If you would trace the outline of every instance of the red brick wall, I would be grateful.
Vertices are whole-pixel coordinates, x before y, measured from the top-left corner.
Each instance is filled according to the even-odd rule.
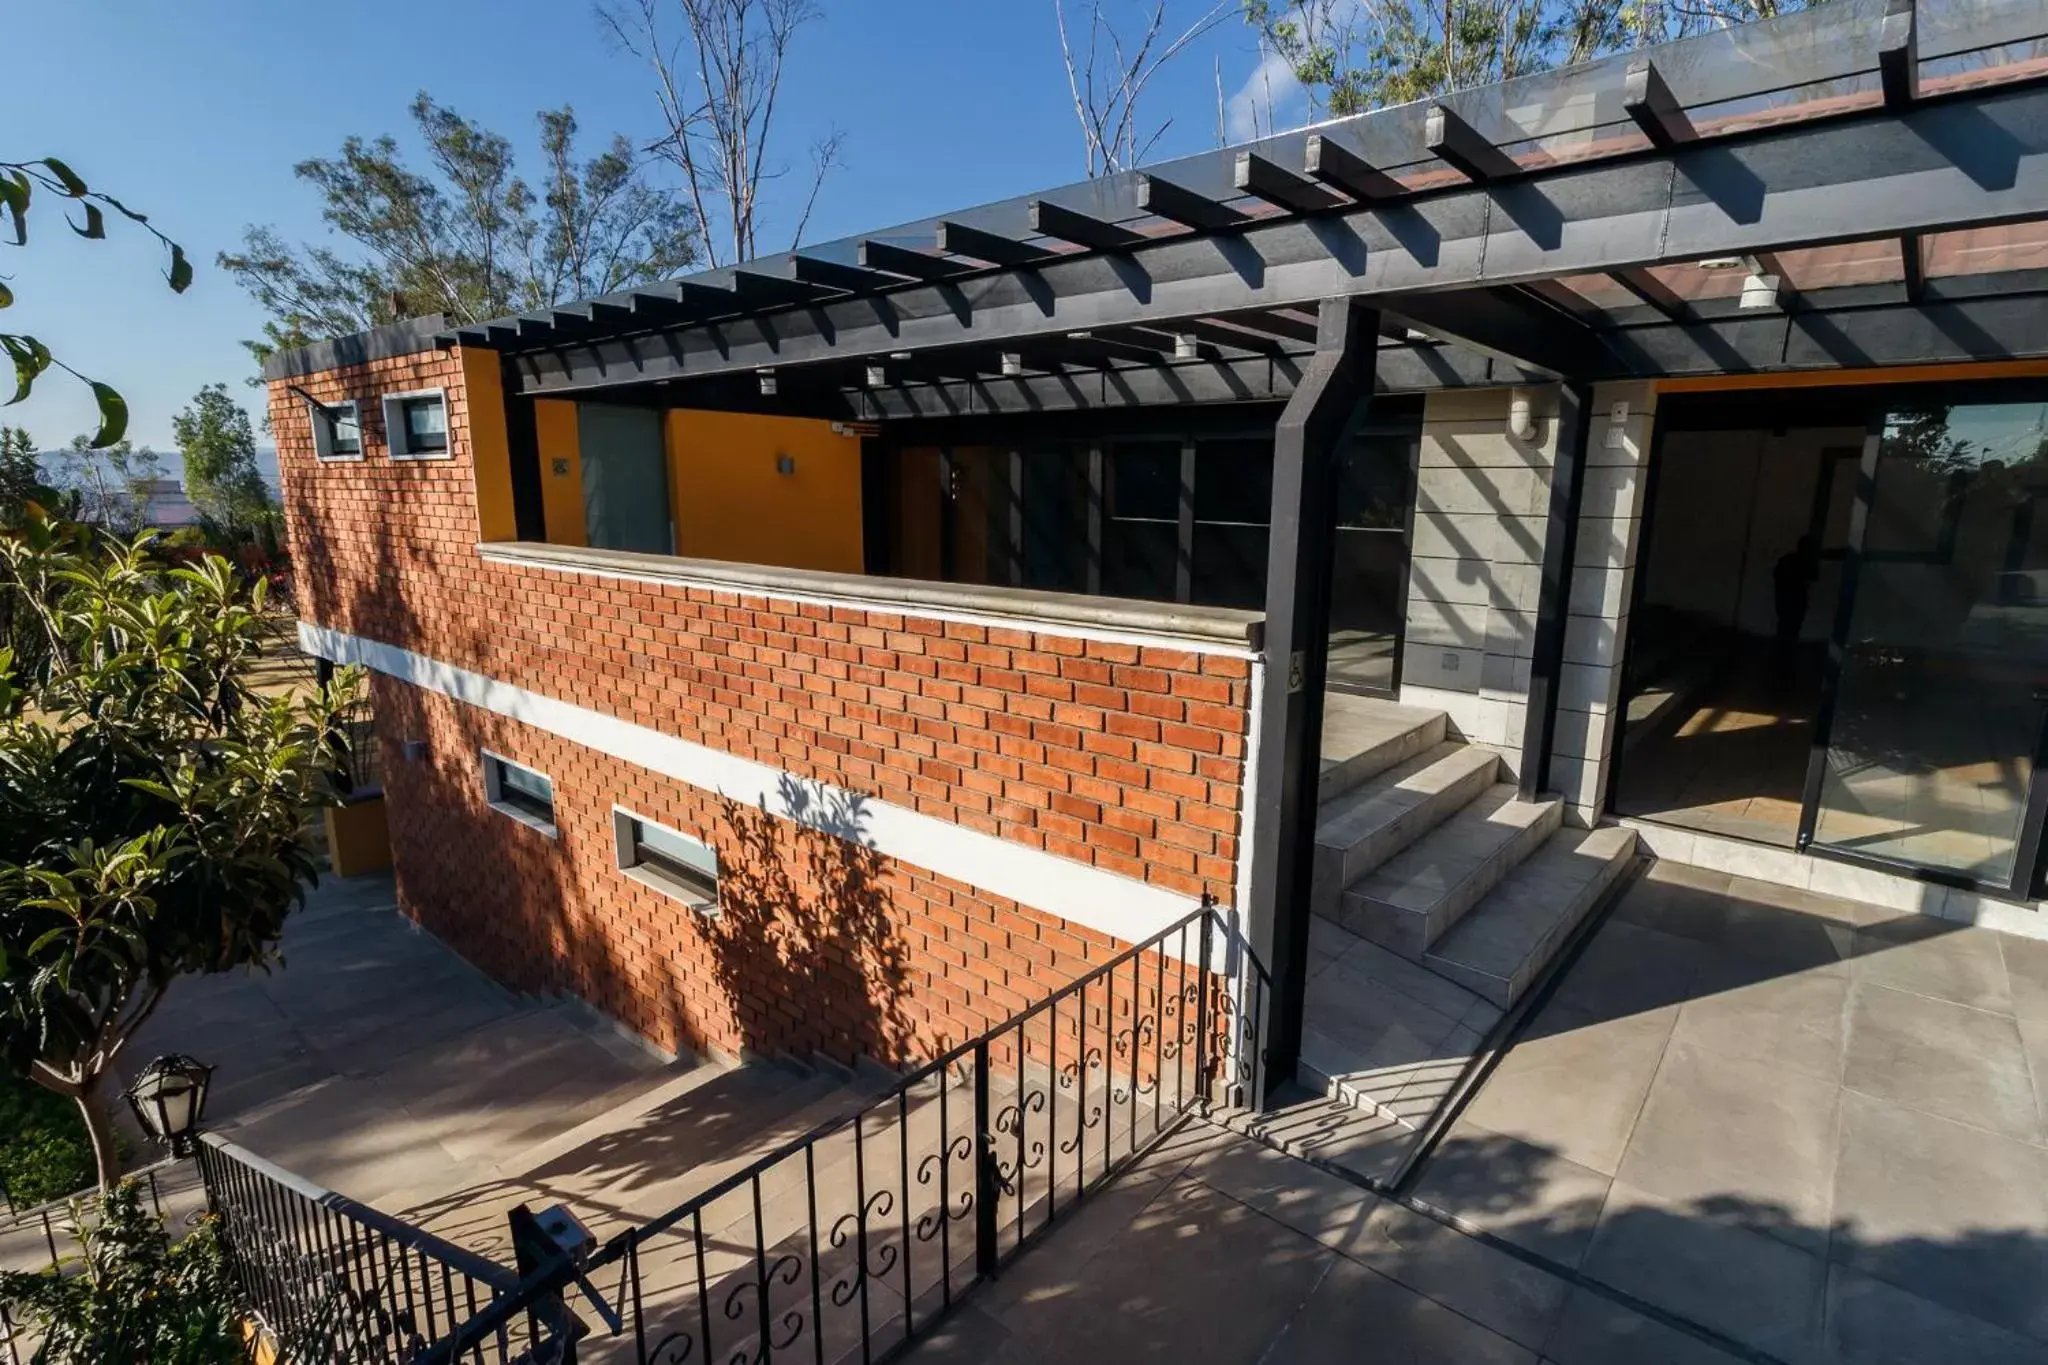
[[[1251,666],[1243,659],[491,563],[479,558],[468,418],[457,354],[433,352],[295,380],[324,401],[359,400],[367,455],[359,462],[317,462],[301,400],[275,384],[271,394],[300,616],[788,771],[1193,897],[1208,889],[1228,901],[1235,879]],[[391,808],[402,895],[409,910],[497,976],[532,989],[571,989],[664,1042],[782,1038],[766,1015],[806,1029],[788,999],[719,1004],[701,931],[680,908],[621,876],[613,863],[607,814],[614,799],[659,820],[668,809],[708,819],[703,794],[520,726],[512,757],[531,751],[574,814],[557,849],[483,806],[472,738],[512,724],[387,682],[378,689],[387,739],[413,721],[434,727],[433,780],[394,772]],[[910,868],[887,866],[884,919],[910,935],[900,948],[961,968],[1011,952],[1026,960],[960,981],[926,962],[911,1002],[934,1038],[1035,998],[1089,959],[1085,937],[1040,961],[1016,946],[1072,928]],[[435,385],[448,390],[451,460],[392,461],[381,433],[380,393]],[[839,1019],[832,1039],[863,1037],[852,1017]],[[1001,942],[974,936],[1002,916]],[[774,839],[808,839],[788,824]]]
[[[395,856],[406,910],[492,976],[523,992],[575,994],[669,1049],[825,1053],[849,1061],[864,1055],[891,1062],[921,1058],[984,1031],[1120,949],[1108,936],[655,774],[542,731],[393,679],[373,679]],[[618,871],[611,820],[613,804],[704,838],[719,850],[726,912],[714,921]],[[554,839],[485,805],[478,755],[483,747],[552,775],[559,836]],[[426,739],[426,756],[407,761],[400,739]]]

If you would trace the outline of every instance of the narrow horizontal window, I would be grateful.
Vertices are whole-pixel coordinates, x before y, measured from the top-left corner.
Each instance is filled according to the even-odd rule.
[[[614,829],[619,865],[628,875],[708,913],[716,913],[718,902],[718,860],[716,850],[702,841],[621,808],[614,807]]]
[[[393,459],[430,459],[444,457],[450,452],[445,393],[438,389],[384,395],[383,403],[387,437]]]
[[[539,829],[551,836],[556,833],[554,799],[551,779],[539,772],[485,750],[482,755],[487,799],[492,808]]]
[[[363,450],[358,406],[353,400],[331,404],[308,404],[316,457],[323,460],[356,460],[362,457]]]

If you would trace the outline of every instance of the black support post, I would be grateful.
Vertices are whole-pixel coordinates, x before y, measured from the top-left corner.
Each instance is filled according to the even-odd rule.
[[[1569,604],[1569,586],[1575,551],[1577,523],[1583,499],[1584,470],[1593,404],[1585,385],[1567,382],[1560,388],[1558,421],[1536,613],[1518,787],[1523,799],[1534,799],[1547,785]]]
[[[1328,640],[1337,466],[1341,445],[1373,393],[1380,314],[1356,300],[1325,300],[1320,304],[1317,347],[1276,428],[1264,645],[1266,674],[1253,774],[1250,894],[1245,916],[1253,950],[1267,966],[1274,984],[1268,998],[1266,1086],[1292,1078],[1300,1049],[1307,970],[1309,902]]]
[[[544,478],[538,446],[533,397],[519,393],[517,374],[512,362],[506,360],[503,386],[515,534],[521,541],[544,542],[547,538],[543,501]]]

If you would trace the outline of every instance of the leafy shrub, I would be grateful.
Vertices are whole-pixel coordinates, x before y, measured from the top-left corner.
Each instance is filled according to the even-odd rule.
[[[0,1187],[18,1209],[69,1196],[95,1183],[96,1174],[91,1145],[75,1103],[7,1072],[0,1071]]]
[[[173,1242],[163,1223],[145,1208],[138,1182],[126,1179],[111,1188],[95,1218],[74,1205],[82,1253],[61,1267],[40,1273],[0,1272],[0,1298],[42,1343],[35,1360],[53,1365],[245,1365],[250,1358],[217,1224],[210,1218],[181,1240]]]

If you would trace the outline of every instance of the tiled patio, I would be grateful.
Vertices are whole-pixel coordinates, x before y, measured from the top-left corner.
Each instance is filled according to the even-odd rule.
[[[1633,888],[1424,1169],[1418,1194],[1504,1237],[1787,1360],[2048,1360],[2048,1110],[2048,961],[2048,944],[1663,863]]]
[[[2048,1084],[2048,944],[1666,864],[1636,883],[1420,1174],[1417,1198],[1595,1283],[1572,1281],[1235,1134],[1194,1126],[1018,1263],[918,1353],[919,1360],[1019,1364],[1074,1360],[1571,1365],[1716,1365],[1742,1357],[1709,1344],[1715,1333],[1791,1365],[1903,1365],[1907,1362],[2048,1362]],[[1691,1335],[1630,1307],[1631,1299],[1710,1329]]]

